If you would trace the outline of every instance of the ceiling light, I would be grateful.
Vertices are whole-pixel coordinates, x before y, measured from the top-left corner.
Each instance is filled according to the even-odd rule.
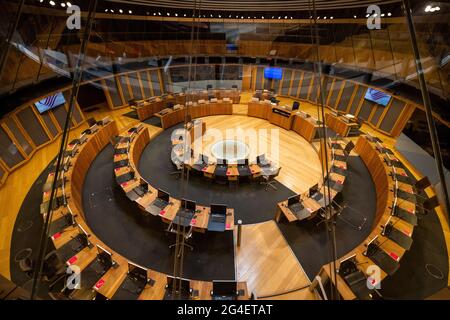
[[[69,2],[66,2],[67,7],[71,7],[73,5]]]
[[[55,2],[54,1],[50,1],[49,4],[53,6],[55,5]]]
[[[170,16],[170,13],[168,11],[167,16]]]
[[[63,2],[59,5],[61,5],[61,7],[65,7],[67,5]]]
[[[366,18],[367,18],[371,15],[368,14],[366,14]]]
[[[332,16],[329,18],[333,20],[335,18]]]
[[[264,16],[260,17],[263,19],[264,19]]]
[[[123,10],[121,9],[119,9],[119,13],[123,13]]]
[[[393,15],[389,12],[387,15],[388,15],[389,17]]]
[[[219,13],[218,17],[221,18],[221,15]]]
[[[356,19],[358,17],[356,15],[352,16]]]
[[[430,12],[432,7],[430,6],[432,5],[428,5],[427,7],[426,5],[425,12]]]
[[[386,15],[383,13],[382,12],[381,17],[384,17]]]
[[[114,13],[114,11],[115,10],[111,9],[111,12]]]
[[[436,8],[435,6],[436,11],[440,11],[440,7],[438,5]]]
[[[108,9],[105,9],[105,12],[108,12]]]
[[[184,17],[186,17],[186,13],[185,12]]]
[[[130,13],[128,14],[132,14],[132,10],[127,11]]]

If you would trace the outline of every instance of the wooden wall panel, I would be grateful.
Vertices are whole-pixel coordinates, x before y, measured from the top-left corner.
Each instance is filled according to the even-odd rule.
[[[335,79],[333,85],[328,101],[328,106],[331,108],[336,109],[336,107],[337,101],[340,95],[341,90],[343,85],[343,81],[340,79]]]
[[[361,85],[357,85],[356,91],[353,99],[350,105],[348,112],[353,115],[355,115],[360,106],[363,101],[367,88],[365,86]]]
[[[148,98],[153,96],[151,88],[150,80],[146,71],[142,71],[144,72],[140,72],[140,77],[143,90],[144,98]]]
[[[361,118],[361,119],[366,121],[369,120],[370,116],[372,113],[375,103],[369,101],[364,99],[364,100],[357,115],[357,117]]]
[[[307,100],[308,98],[309,92],[313,74],[311,72],[307,72],[305,71],[303,75],[303,80],[301,84],[301,88],[299,90],[299,98],[303,100]]]
[[[337,105],[337,109],[341,111],[346,112],[350,102],[352,99],[355,88],[355,86],[353,82],[349,81],[345,81],[341,96],[339,101]]]
[[[149,71],[151,79],[152,89],[153,87],[153,92],[155,96],[161,95],[161,90],[159,76],[158,71],[157,69],[156,69],[149,70]]]
[[[379,128],[384,131],[387,132],[391,132],[394,127],[394,126],[400,117],[405,108],[406,104],[406,103],[398,99],[394,98],[393,98],[392,102],[391,102],[388,110],[380,124]]]
[[[17,145],[13,141],[8,135],[4,129],[4,128],[0,127],[0,158],[6,165],[9,169],[13,169],[26,159],[25,158],[18,149]]]
[[[370,123],[371,124],[376,127],[380,118],[383,113],[388,107],[380,106],[382,105],[375,104],[374,106],[374,110],[372,113],[372,115],[369,121]]]
[[[301,79],[302,79],[302,72],[299,70],[295,70],[292,77],[292,84],[288,95],[295,98],[297,97],[299,87]]]
[[[124,98],[125,104],[127,104],[129,100],[133,99],[133,95],[131,91],[131,87],[129,83],[128,78],[126,75],[119,75],[118,78],[120,82],[120,86],[122,90],[122,94]]]
[[[18,143],[23,151],[26,155],[30,155],[33,151],[35,147],[32,141],[31,140],[19,125],[16,121],[15,117],[11,116],[12,117],[6,117],[4,120],[4,124],[15,139]]]
[[[51,140],[50,139],[46,131],[34,112],[32,107],[28,106],[21,110],[16,113],[17,118],[22,127],[24,128],[28,135],[36,146],[42,145]]]
[[[130,73],[128,77],[129,82],[132,92],[134,99],[138,99],[139,100],[143,99],[143,97],[141,87],[140,79],[137,72],[133,73]]]
[[[286,96],[288,96],[290,91],[291,79],[293,72],[291,69],[284,69],[283,76],[281,92],[281,95]]]

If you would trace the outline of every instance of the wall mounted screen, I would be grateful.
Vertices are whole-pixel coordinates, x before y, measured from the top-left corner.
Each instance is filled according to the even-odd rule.
[[[38,110],[41,114],[51,109],[59,106],[65,103],[65,99],[62,93],[60,91],[59,93],[47,97],[35,103],[35,105]]]
[[[264,77],[267,79],[272,79],[281,80],[282,78],[282,68],[274,67],[266,67],[268,68],[264,68]]]
[[[387,106],[389,103],[391,99],[391,96],[381,91],[376,90],[372,88],[369,88],[366,93],[365,98],[366,99],[368,100],[376,103],[383,106]]]

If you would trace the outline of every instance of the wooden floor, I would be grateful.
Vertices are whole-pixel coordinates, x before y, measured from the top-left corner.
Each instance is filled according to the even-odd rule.
[[[243,226],[243,235],[241,247],[236,249],[237,271],[239,280],[248,281],[249,288],[259,297],[277,294],[273,299],[315,299],[315,295],[307,290],[291,291],[307,285],[309,281],[299,263],[274,222],[268,222],[261,224]],[[273,129],[279,129],[280,155],[279,163],[282,168],[278,180],[296,192],[302,192],[319,181],[321,175],[319,159],[314,148],[292,131],[288,131],[274,126],[263,120],[246,117],[247,109],[246,103],[250,98],[252,94],[242,94],[241,104],[233,106],[233,116],[204,117],[208,128],[216,128],[222,131],[231,127]],[[36,152],[32,159],[17,170],[9,175],[6,183],[0,190],[0,206],[3,210],[0,215],[0,273],[10,279],[10,249],[12,232],[19,209],[28,191],[43,170],[56,155],[60,141],[56,141],[44,148]],[[139,121],[121,115],[130,111],[129,107],[112,112],[106,109],[97,110],[85,115],[93,118],[100,119],[107,115],[111,115],[121,129],[134,125]],[[450,230],[443,211],[438,209],[438,215],[441,222],[448,248],[450,248]],[[365,124],[361,129],[365,132],[370,132],[379,137],[394,150],[395,140],[377,132]],[[317,107],[305,102],[301,102],[301,109],[313,115],[317,115]],[[395,152],[398,157],[402,160],[416,177],[421,177],[420,172]],[[69,138],[77,137],[88,126],[84,125],[72,131]],[[158,134],[162,129],[148,125],[151,135]],[[293,104],[291,99],[280,97],[281,103]],[[427,192],[432,195],[432,190]]]
[[[237,276],[238,281],[246,281],[250,291],[254,293],[256,298],[283,295],[288,292],[298,290],[292,293],[293,297],[297,294],[299,298],[310,300],[315,299],[315,294],[310,292],[306,287],[311,283],[301,266],[279,229],[274,220],[266,222],[252,225],[242,225],[241,244],[236,250]],[[235,238],[237,238],[237,231],[235,231]]]

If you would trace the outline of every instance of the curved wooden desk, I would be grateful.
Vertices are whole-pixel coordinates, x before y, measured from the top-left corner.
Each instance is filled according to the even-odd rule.
[[[285,200],[277,204],[277,212],[275,216],[275,221],[279,222],[283,216],[288,222],[292,222],[307,219],[313,219],[319,211],[326,208],[317,201],[309,196],[308,191],[301,195],[301,202],[306,210],[308,210],[310,214],[307,218],[299,219],[296,215],[288,206],[288,200]],[[339,161],[335,159],[335,155],[344,156],[342,149],[345,147],[344,142],[336,140],[328,151],[330,161],[328,170],[329,174],[330,182],[340,186],[344,185],[346,178],[345,174],[335,172],[333,172],[335,167],[342,173],[344,173],[347,169],[347,165],[346,161]],[[339,192],[332,188],[328,189],[328,185],[323,181],[319,183],[321,183],[320,191],[323,197],[328,198],[328,194],[330,195],[329,200],[325,202],[325,204],[330,203],[335,199]],[[319,156],[322,157],[322,147],[319,151]],[[336,145],[342,146],[338,149],[336,147]]]
[[[233,105],[231,100],[229,101],[219,100],[216,102],[206,101],[203,103],[194,102],[187,107],[187,114],[193,119],[214,115],[231,115],[233,111]],[[154,115],[161,119],[161,124],[163,129],[166,129],[177,124],[185,121],[186,107],[181,105],[179,105],[174,108],[168,108],[164,109]]]
[[[132,138],[132,142],[118,144],[115,148],[130,148],[127,154],[116,155],[113,161],[129,160],[129,165],[115,169],[115,173],[116,177],[126,174],[131,170],[135,172],[135,179],[129,181],[121,184],[123,190],[126,194],[139,186],[141,179],[145,181],[137,170],[139,161],[143,151],[151,139],[147,128],[144,128],[133,137],[133,133],[130,133],[128,130],[119,136],[123,138]],[[210,207],[197,204],[196,213],[190,223],[194,231],[206,232],[208,227],[210,212]],[[171,197],[168,206],[160,212],[159,216],[165,223],[171,223],[175,218],[181,206],[181,200]],[[157,193],[157,189],[152,186],[146,181],[149,187],[149,192],[135,201],[143,211],[156,199]],[[226,230],[234,230],[234,209],[228,208],[226,219]]]
[[[361,269],[369,278],[372,274],[373,270],[366,267],[378,265],[365,254],[367,243],[378,236],[379,248],[382,250],[394,260],[400,262],[406,250],[395,242],[382,234],[382,227],[390,220],[394,225],[393,227],[410,238],[413,234],[414,226],[406,221],[392,215],[394,203],[398,207],[413,215],[417,212],[415,203],[405,200],[396,199],[395,190],[402,190],[409,193],[413,192],[412,186],[404,182],[397,182],[397,188],[393,178],[394,166],[389,166],[385,160],[386,154],[381,152],[384,147],[380,144],[370,141],[366,136],[361,136],[356,143],[355,150],[364,162],[372,176],[375,185],[377,201],[376,217],[371,232],[364,242],[336,262],[336,268],[339,269],[340,261],[355,254],[357,263],[361,265]],[[355,295],[339,274],[337,274],[337,286],[341,295],[345,299],[356,299]],[[333,264],[329,263],[321,268],[319,275],[322,279],[330,279],[330,268]],[[380,266],[380,281],[389,276]],[[396,173],[404,177],[408,175],[403,169],[395,169]],[[400,161],[394,157],[391,157],[391,161]],[[378,284],[373,278],[372,285]]]
[[[64,175],[66,183],[57,190],[67,197],[67,205],[60,205],[52,211],[52,224],[67,215],[72,215],[74,224],[67,226],[50,236],[56,249],[60,250],[75,237],[80,234],[79,226],[87,233],[90,246],[84,246],[81,250],[66,261],[67,266],[76,265],[81,272],[97,259],[98,252],[96,245],[111,253],[116,265],[108,269],[97,281],[93,287],[74,291],[69,295],[73,299],[92,299],[98,293],[109,299],[113,297],[124,281],[127,276],[129,260],[118,253],[108,246],[96,236],[85,222],[82,201],[82,190],[85,177],[93,160],[96,156],[117,134],[117,128],[115,122],[110,122],[99,129],[99,131],[89,136],[88,141],[79,146],[77,154],[70,160],[71,166]],[[166,279],[168,275],[147,268],[147,277],[153,281],[147,284],[138,299],[162,299],[165,293]],[[191,287],[200,289],[199,296],[192,299],[211,299],[209,293],[213,282],[197,281],[191,281]],[[139,156],[139,148],[145,148],[145,133],[144,136],[136,140],[135,149],[130,151],[135,153],[134,160]],[[239,288],[246,290],[241,299],[249,299],[245,283],[238,283]],[[54,180],[54,173],[49,173],[48,181]]]

